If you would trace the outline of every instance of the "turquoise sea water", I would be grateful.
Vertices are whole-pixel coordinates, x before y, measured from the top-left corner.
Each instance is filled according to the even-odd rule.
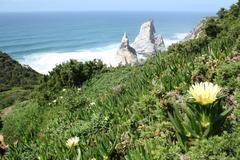
[[[51,69],[56,64],[67,60],[71,58],[86,60],[96,58],[100,58],[107,62],[111,63],[111,58],[116,50],[121,40],[123,33],[127,32],[132,43],[138,33],[141,25],[143,22],[149,19],[153,19],[155,25],[156,31],[162,35],[167,45],[176,41],[184,37],[186,33],[191,31],[194,26],[205,16],[210,16],[214,13],[200,13],[156,12],[80,12],[78,13],[0,13],[0,50],[8,53],[21,62],[29,65],[40,72],[45,73]]]

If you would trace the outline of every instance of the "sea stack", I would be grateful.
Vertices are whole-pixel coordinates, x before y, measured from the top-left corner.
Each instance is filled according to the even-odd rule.
[[[130,46],[129,44],[129,40],[127,34],[128,33],[124,33],[122,40],[121,45],[118,51],[117,50],[116,60],[118,64],[122,65],[133,64],[137,62],[138,61],[137,59],[137,55],[135,49]]]
[[[142,24],[140,31],[140,32],[136,38],[133,44],[132,45],[134,49],[135,49],[138,54],[141,54],[145,56],[150,56],[156,54],[158,51],[165,50],[165,46],[164,41],[161,35],[156,33],[155,28],[153,22],[153,20],[150,20]]]

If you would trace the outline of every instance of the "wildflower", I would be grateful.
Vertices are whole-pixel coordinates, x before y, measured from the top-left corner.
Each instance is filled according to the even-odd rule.
[[[58,100],[54,100],[53,103],[56,103],[57,101]]]
[[[138,126],[138,129],[142,129],[145,128],[145,125],[142,124]]]
[[[79,88],[76,90],[80,91],[83,89]]]
[[[63,96],[58,97],[61,99],[63,99]]]
[[[107,116],[103,119],[106,121],[110,120],[109,119],[109,117]]]
[[[66,145],[68,148],[72,148],[78,145],[79,141],[79,137],[73,137],[69,139],[68,139],[66,143]]]
[[[91,102],[90,105],[91,106],[97,105],[96,104],[95,102]]]
[[[61,90],[64,92],[67,90],[65,89]]]
[[[202,105],[206,105],[211,104],[216,101],[218,93],[219,94],[222,88],[217,85],[212,84],[214,83],[206,82],[200,82],[202,83],[197,83],[191,87],[190,86],[189,92],[191,95],[196,101],[197,102]]]

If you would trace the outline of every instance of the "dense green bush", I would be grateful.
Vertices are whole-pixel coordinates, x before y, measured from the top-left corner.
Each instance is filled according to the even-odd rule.
[[[45,76],[44,80],[46,81],[49,87],[57,88],[68,87],[78,87],[82,85],[82,83],[91,78],[94,74],[99,73],[105,69],[105,65],[99,60],[95,60],[83,63],[75,60],[70,60],[69,62],[61,64],[57,66],[50,72],[48,76]]]
[[[225,63],[221,64],[216,71],[216,74],[215,81],[219,84],[223,86],[228,86],[228,87],[233,89],[240,88],[240,62],[229,62]]]
[[[9,152],[2,159],[75,159],[78,155],[80,160],[91,159],[127,159],[131,160],[174,159],[239,159],[239,123],[240,117],[239,106],[240,98],[238,81],[239,77],[239,61],[236,55],[233,59],[235,53],[234,48],[239,35],[240,22],[236,16],[237,10],[235,6],[228,10],[224,10],[224,16],[215,17],[211,23],[203,26],[209,26],[211,38],[203,34],[198,39],[190,40],[173,45],[166,51],[149,58],[144,64],[131,66],[118,67],[104,72],[105,68],[101,62],[90,62],[84,63],[73,61],[57,66],[50,74],[45,77],[32,100],[19,107],[3,120],[4,125],[2,130],[8,142],[18,139],[18,144],[10,144]],[[225,89],[223,93],[227,97],[223,99],[224,109],[234,108],[232,114],[227,117],[226,123],[221,123],[223,127],[217,128],[218,132],[204,138],[192,138],[189,142],[189,151],[185,153],[177,136],[176,131],[167,113],[173,113],[173,105],[179,106],[179,112],[184,115],[183,113],[189,87],[193,82],[210,81],[216,83]],[[68,139],[75,136],[79,137],[79,141],[74,148],[69,149],[66,145]],[[38,98],[38,104],[34,100]]]
[[[50,73],[49,71],[49,75],[44,75],[41,85],[38,88],[34,94],[39,99],[39,103],[43,103],[47,101],[56,99],[56,93],[60,91],[64,88],[80,88],[84,82],[91,79],[94,75],[96,78],[98,74],[106,72],[109,68],[107,68],[105,64],[102,63],[102,61],[98,60],[89,61],[84,63],[76,60],[69,60],[71,61],[56,66]]]
[[[174,53],[187,54],[185,53],[193,54],[197,54],[199,53],[206,48],[208,43],[208,39],[206,37],[202,37],[198,39],[194,39],[190,41],[186,41],[181,43],[174,44],[169,47],[168,50],[169,53]]]
[[[216,136],[209,139],[199,140],[195,141],[193,146],[187,154],[191,159],[198,160],[209,159],[218,160],[223,159],[236,160],[240,159],[240,151],[239,147],[240,143],[240,139],[239,132],[234,132],[236,133],[230,134],[225,132],[224,134],[220,136]]]
[[[221,8],[217,13],[218,17],[221,19],[222,19],[226,16],[227,12],[225,8]]]
[[[217,24],[216,23],[214,19],[209,19],[206,26],[205,27],[205,31],[207,36],[211,38],[216,38],[216,37],[221,31],[222,30],[220,26]]]
[[[234,50],[235,52],[240,53],[240,38],[239,36],[235,43]]]

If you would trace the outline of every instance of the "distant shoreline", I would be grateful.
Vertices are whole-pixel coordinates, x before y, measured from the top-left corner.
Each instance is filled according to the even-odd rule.
[[[209,14],[196,13],[192,14],[182,12],[178,14],[174,12],[115,12],[112,14],[107,14],[110,12],[102,12],[99,14],[95,12],[53,12],[49,13],[35,12],[32,14],[27,13],[17,14],[11,13],[7,16],[0,13],[0,50],[7,53],[22,63],[30,66],[34,69],[41,73],[45,73],[52,69],[55,65],[70,59],[76,59],[84,61],[96,58],[101,59],[108,64],[115,64],[113,58],[119,46],[122,35],[125,31],[129,34],[130,42],[132,42],[138,33],[140,25],[146,20],[150,18],[154,20],[156,31],[162,35],[167,46],[178,41],[183,39],[203,17],[209,15]]]

